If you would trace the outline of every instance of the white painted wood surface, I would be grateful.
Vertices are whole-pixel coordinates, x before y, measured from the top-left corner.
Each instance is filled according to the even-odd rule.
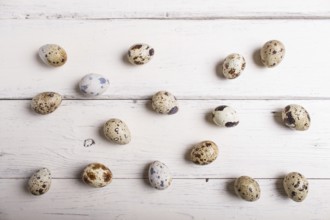
[[[298,0],[269,2],[261,0],[245,1],[189,0],[165,1],[143,0],[99,1],[73,0],[16,0],[4,1],[0,2],[0,46],[2,53],[0,61],[0,107],[1,111],[0,136],[0,220],[23,219],[218,219],[287,219],[293,216],[300,219],[329,219],[330,141],[329,133],[330,89],[328,85],[330,64],[328,60],[330,32],[330,0],[302,1]],[[306,132],[293,131],[281,125],[279,111],[285,106],[292,103],[302,104],[311,113],[312,127]],[[108,165],[114,174],[114,179],[110,186],[102,189],[91,189],[79,181],[81,171],[86,164],[96,161]],[[304,203],[295,203],[285,197],[281,183],[284,175],[291,171],[300,171],[310,180],[310,194]],[[77,84],[80,78],[89,72],[102,73],[110,78],[111,86],[105,95],[96,100],[86,100],[77,91]],[[131,129],[133,136],[132,142],[126,146],[117,146],[106,141],[102,136],[101,127],[106,120],[113,117],[122,118]],[[167,190],[161,192],[153,189],[147,184],[146,166],[153,160],[161,160],[168,165],[174,176],[173,185]],[[279,39],[286,45],[287,53],[283,63],[273,69],[261,68],[257,51],[269,39]],[[213,164],[203,167],[192,164],[188,159],[189,150],[195,143],[207,139],[214,140],[220,147],[220,156]],[[65,98],[60,108],[48,116],[37,115],[30,110],[30,99],[39,92],[51,90],[61,93]],[[179,98],[180,109],[177,115],[161,116],[151,111],[147,100],[156,92],[164,89],[169,90]],[[240,175],[249,175],[256,178],[260,184],[262,193],[261,199],[254,203],[243,202],[233,194],[233,180]],[[67,50],[69,57],[67,64],[60,68],[49,68],[41,63],[36,54],[39,47],[46,43],[58,43]],[[39,167],[49,167],[54,177],[50,191],[42,197],[34,197],[25,191],[27,179]],[[137,67],[129,66],[123,57],[128,47],[137,42],[150,43],[156,50],[156,56],[148,65]],[[222,104],[231,105],[238,111],[241,119],[237,128],[225,129],[214,126],[209,118],[212,108]],[[247,69],[237,80],[225,80],[218,69],[225,56],[233,52],[243,53],[247,61]],[[93,138],[97,144],[90,147],[83,147],[86,138]]]
[[[143,0],[124,0],[118,1],[96,0],[92,1],[84,0],[49,0],[46,2],[42,0],[32,0],[28,1],[22,0],[13,0],[7,1],[1,0],[0,5],[1,9],[0,18],[8,19],[101,19],[124,18],[175,19],[190,19],[245,18],[330,18],[330,2],[327,0],[289,0],[279,0],[271,2],[260,0],[247,1],[233,0],[224,0],[220,1],[216,0],[173,0],[165,1]]]

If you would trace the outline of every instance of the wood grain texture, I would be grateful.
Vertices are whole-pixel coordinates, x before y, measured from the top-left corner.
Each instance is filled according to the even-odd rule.
[[[44,167],[54,170],[53,174],[55,178],[79,178],[82,170],[89,162],[100,162],[108,165],[113,172],[115,178],[147,178],[146,173],[149,163],[155,160],[159,160],[167,164],[171,170],[175,178],[232,178],[239,175],[251,175],[257,178],[276,178],[288,172],[295,171],[301,172],[309,178],[329,178],[330,141],[328,124],[324,122],[330,121],[330,101],[249,101],[243,100],[231,101],[199,100],[179,101],[180,109],[178,113],[170,116],[157,114],[151,111],[147,101],[113,100],[106,101],[102,100],[78,101],[64,101],[58,110],[50,115],[43,116],[33,113],[30,107],[30,101],[1,101],[2,118],[0,138],[3,143],[0,147],[0,178],[27,178],[33,170]],[[308,131],[300,132],[282,126],[280,112],[287,104],[296,103],[303,105],[311,114],[312,124]],[[102,128],[103,124],[110,118],[119,118],[126,122],[132,133],[132,141],[127,145],[123,146],[113,144],[104,139]],[[196,143],[208,139],[212,140],[218,144],[220,152],[218,159],[213,163],[207,166],[200,166],[192,164],[189,159],[190,150]],[[215,126],[210,119],[210,112],[216,107],[223,104],[231,106],[238,111],[240,118],[240,123],[237,127],[228,129]],[[84,147],[84,140],[91,138],[97,143],[90,147]]]
[[[310,1],[292,0],[288,1],[284,0],[278,0],[275,2],[271,2],[260,0],[249,1],[229,0],[210,0],[206,1],[200,0],[176,0],[164,1],[142,0],[125,0],[117,1],[97,0],[93,1],[83,0],[48,0],[47,2],[40,0],[32,0],[28,1],[20,0],[0,1],[0,18],[5,19],[102,19],[125,18],[146,18],[169,19],[195,19],[240,18],[282,18],[330,18],[330,2],[327,0],[316,0]]]
[[[219,215],[223,219],[287,219],[289,215],[303,220],[312,219],[328,219],[330,215],[328,200],[330,189],[330,180],[310,180],[310,193],[304,202],[296,203],[286,198],[282,185],[282,179],[258,180],[261,188],[261,198],[253,203],[247,202],[237,198],[233,191],[233,179],[217,180],[211,179],[207,181],[198,179],[190,180],[174,179],[172,186],[165,191],[158,191],[152,188],[143,180],[114,180],[108,187],[101,189],[95,189],[82,184],[80,180],[53,180],[50,191],[42,197],[36,197],[27,193],[24,189],[27,180],[0,180],[0,187],[8,189],[0,194],[0,209],[2,220],[19,219],[101,219],[184,219],[219,219]]]
[[[327,42],[330,37],[330,20],[307,21],[297,20],[265,20],[259,21],[241,20],[182,21],[132,20],[102,21],[49,21],[1,20],[0,25],[2,39],[0,46],[5,53],[0,64],[0,68],[5,79],[0,88],[0,99],[19,99],[30,98],[40,92],[51,89],[70,99],[79,99],[83,98],[77,91],[78,80],[86,74],[92,72],[106,75],[110,80],[110,88],[101,99],[147,99],[159,90],[168,90],[181,99],[329,99],[330,89],[327,79],[327,71],[330,67],[327,56],[330,46]],[[270,39],[280,39],[286,46],[287,52],[283,62],[276,69],[261,68],[258,51],[263,44]],[[68,62],[61,68],[51,68],[42,64],[37,56],[38,48],[47,43],[56,43],[61,45],[68,51]],[[145,66],[130,66],[124,58],[129,46],[139,42],[148,43],[155,48],[156,54],[153,60]],[[221,72],[221,63],[226,56],[234,52],[240,53],[247,59],[247,67],[241,76],[233,81],[224,79]]]

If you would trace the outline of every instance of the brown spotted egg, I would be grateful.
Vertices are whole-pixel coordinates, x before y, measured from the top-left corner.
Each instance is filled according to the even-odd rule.
[[[214,142],[210,141],[203,141],[194,146],[194,147],[191,152],[191,159],[195,164],[204,165],[210,164],[212,162],[218,157],[218,153],[219,153],[217,145]]]
[[[29,179],[28,184],[28,190],[34,195],[41,195],[45,193],[50,189],[51,183],[51,175],[50,170],[49,170],[46,168],[42,168],[34,173]]]
[[[39,48],[39,56],[44,63],[52,66],[57,67],[61,66],[65,64],[67,60],[67,54],[65,50],[61,47],[59,45],[53,44],[47,44]]]
[[[267,42],[266,42],[260,51],[261,61],[266,67],[274,67],[278,65],[283,60],[285,53],[285,49],[284,44],[277,40],[272,40]]]
[[[228,55],[224,61],[223,66],[223,75],[228,79],[232,79],[236,78],[241,75],[241,74],[245,68],[246,64],[246,62],[243,56],[239,54],[235,53]]]
[[[292,104],[285,107],[282,112],[282,119],[284,123],[286,126],[297,130],[302,131],[309,129],[311,122],[310,116],[306,109],[303,107],[299,105],[295,104]]]
[[[127,55],[129,62],[135,65],[142,65],[147,63],[151,60],[154,55],[154,49],[150,46],[146,44],[137,44],[130,47],[128,52]]]
[[[260,187],[257,181],[247,176],[241,176],[235,180],[234,187],[235,193],[241,198],[247,201],[255,201],[259,199],[260,197]]]
[[[58,108],[62,101],[62,99],[61,95],[55,92],[44,92],[37,95],[32,99],[31,106],[34,111],[39,114],[45,115],[53,112]]]
[[[166,91],[158,91],[152,98],[152,108],[158,113],[162,114],[166,114],[171,115],[177,113],[179,109],[177,101],[174,95]]]
[[[83,182],[91,186],[98,188],[104,187],[111,183],[112,179],[112,173],[110,169],[104,165],[100,163],[91,163],[85,168],[83,172],[82,177]]]
[[[291,172],[285,176],[283,183],[284,189],[289,198],[297,202],[301,202],[307,197],[309,184],[308,183],[307,179],[301,174],[297,172]]]
[[[109,140],[114,142],[118,144],[128,144],[131,140],[131,134],[129,129],[125,122],[119,119],[114,119],[116,118],[108,120],[104,125],[104,127],[103,129],[105,137]]]

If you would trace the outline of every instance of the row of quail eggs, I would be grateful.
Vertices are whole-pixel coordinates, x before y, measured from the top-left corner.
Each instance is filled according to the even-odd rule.
[[[263,65],[270,68],[274,67],[281,63],[285,55],[285,48],[283,43],[277,40],[270,40],[264,44],[260,51],[260,59]],[[46,44],[39,49],[39,55],[42,61],[46,64],[54,67],[58,67],[64,65],[67,60],[67,54],[65,50],[60,46],[55,44]],[[246,66],[246,62],[244,57],[240,54],[236,53],[232,53],[226,57],[224,61],[222,66],[223,74],[227,79],[234,79],[241,75],[244,70]],[[156,51],[152,47],[146,44],[135,44],[129,48],[127,54],[127,58],[129,62],[135,65],[142,65],[148,63],[153,57]]]
[[[288,127],[301,131],[306,130],[310,127],[311,121],[309,113],[303,106],[296,104],[289,104],[282,111],[282,119],[284,124]],[[31,104],[32,109],[39,114],[45,115],[54,112],[60,105],[62,101],[62,96],[55,92],[44,92],[33,97]],[[153,110],[158,113],[171,115],[177,113],[179,109],[178,103],[176,97],[169,92],[165,91],[160,91],[152,96],[151,102]],[[212,113],[213,122],[217,125],[223,127],[233,127],[239,125],[239,116],[235,109],[229,106],[222,105],[215,108]],[[90,93],[94,94],[98,93],[105,88],[105,86],[109,84],[107,79],[101,76],[93,74],[83,78],[80,82],[80,86],[83,93]],[[118,122],[114,119],[106,124],[107,129],[105,131],[109,134],[105,135],[109,138],[118,133],[118,129],[123,128],[123,129],[128,131],[127,125],[123,122],[117,123]],[[113,140],[116,142],[130,142],[127,140]],[[91,83],[85,83],[86,80]],[[130,136],[126,138],[130,140]],[[113,128],[117,130],[114,132]],[[115,127],[116,124],[118,128]]]
[[[99,188],[105,187],[111,183],[113,178],[113,175],[110,169],[106,166],[100,163],[91,163],[85,167],[82,173],[81,178],[84,183],[92,187]],[[284,177],[283,184],[284,190],[289,198],[296,202],[302,202],[307,197],[309,188],[308,180],[301,174],[297,172],[291,172]],[[149,184],[154,188],[160,190],[167,189],[172,183],[172,176],[168,167],[163,163],[159,161],[154,161],[149,165],[148,174]],[[249,202],[257,201],[261,196],[261,190],[257,181],[251,177],[245,176],[241,176],[234,181],[234,190],[238,197]],[[51,187],[52,178],[50,170],[46,168],[42,168],[34,173],[28,180],[28,189],[32,194],[37,196],[45,194]],[[207,147],[207,142],[202,145]],[[206,161],[207,164],[210,161]]]

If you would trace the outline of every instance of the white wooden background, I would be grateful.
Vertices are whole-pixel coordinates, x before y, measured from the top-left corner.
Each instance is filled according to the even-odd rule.
[[[84,0],[0,0],[0,7],[0,75],[0,120],[0,220],[23,219],[279,219],[295,218],[304,219],[330,219],[330,89],[329,85],[330,75],[330,0],[280,0],[276,1],[198,0],[157,1],[153,0],[88,1]],[[312,127],[307,132],[296,132],[282,126],[279,111],[285,106],[292,103],[302,104],[311,113]],[[83,167],[91,162],[103,162],[114,172],[114,181],[107,188],[93,189],[84,185],[79,178]],[[85,99],[76,91],[79,78],[90,72],[104,74],[110,78],[111,86],[105,95],[96,100]],[[302,172],[310,181],[310,192],[304,203],[295,203],[287,198],[282,187],[282,176],[291,171]],[[101,131],[102,124],[111,117],[121,118],[128,124],[134,137],[128,146],[117,146],[105,141]],[[284,42],[288,52],[282,64],[273,69],[262,68],[258,59],[258,49],[269,39],[278,39]],[[31,98],[37,93],[50,90],[61,93],[66,98],[57,112],[47,116],[36,115],[29,107]],[[194,144],[205,139],[214,140],[220,147],[220,156],[214,163],[203,167],[192,164],[188,159],[189,151]],[[160,160],[168,165],[174,176],[173,185],[164,192],[151,189],[147,181],[147,167],[152,160]],[[156,92],[165,89],[179,97],[180,110],[175,116],[160,116],[151,111],[148,99]],[[236,198],[233,191],[233,180],[240,175],[248,175],[257,179],[261,187],[261,199],[253,204]],[[42,64],[37,56],[38,47],[47,43],[58,43],[68,51],[68,61],[62,68],[50,68]],[[27,179],[37,168],[48,167],[53,172],[53,183],[49,192],[41,197],[32,196],[26,190]],[[238,111],[241,119],[239,126],[229,129],[217,128],[208,118],[213,108],[221,104],[231,105]],[[129,45],[143,42],[152,45],[156,52],[154,59],[144,67],[130,66],[123,57]],[[219,70],[221,62],[232,51],[244,54],[248,66],[241,76],[234,80],[224,80]],[[93,138],[97,144],[90,147],[83,147],[84,139]]]

